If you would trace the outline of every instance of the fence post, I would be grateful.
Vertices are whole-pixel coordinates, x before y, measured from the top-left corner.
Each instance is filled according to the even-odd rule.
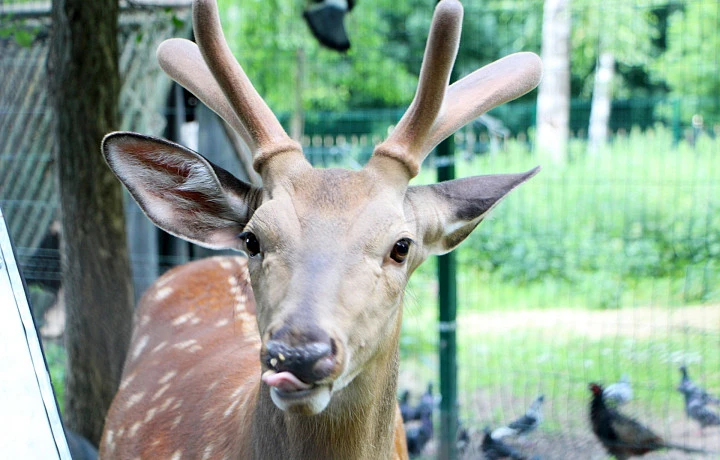
[[[672,122],[673,142],[673,146],[677,147],[679,143],[682,138],[681,113],[681,106],[679,97],[673,100],[673,113]]]
[[[439,356],[440,378],[440,393],[442,397],[440,405],[440,448],[438,452],[438,459],[453,459],[457,457],[456,447],[457,425],[458,421],[457,406],[456,322],[456,265],[454,251],[438,257],[439,320]],[[439,144],[436,150],[437,164],[437,181],[444,181],[453,179],[455,175],[454,161],[455,139],[451,136]]]

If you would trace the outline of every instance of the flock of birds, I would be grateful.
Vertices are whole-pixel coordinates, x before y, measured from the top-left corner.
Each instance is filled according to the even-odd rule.
[[[687,453],[712,454],[710,452],[669,442],[638,421],[620,412],[619,408],[633,399],[633,389],[628,376],[624,374],[619,381],[604,388],[599,384],[591,383],[588,388],[592,394],[589,407],[590,423],[594,434],[609,454],[618,460],[622,460],[659,450],[676,449]],[[484,428],[481,442],[478,449],[486,460],[509,459],[540,459],[539,456],[527,456],[504,439],[509,438],[524,440],[526,436],[536,430],[543,420],[542,406],[545,399],[544,395],[538,395],[523,415],[505,426],[492,429],[488,426]],[[413,457],[420,455],[433,436],[433,412],[437,404],[437,397],[433,395],[431,383],[415,407],[409,403],[410,393],[406,390],[401,394],[399,403],[406,431],[409,454]],[[685,413],[699,424],[701,433],[705,427],[720,426],[720,398],[708,393],[691,379],[685,366],[680,366],[681,379],[677,391],[684,395],[685,403]],[[467,429],[459,425],[457,450],[462,454],[472,442]]]

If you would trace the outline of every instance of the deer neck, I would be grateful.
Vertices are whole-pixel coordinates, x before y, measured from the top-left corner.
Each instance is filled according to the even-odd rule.
[[[335,395],[329,406],[320,414],[309,416],[284,412],[277,408],[270,398],[268,388],[261,385],[253,425],[253,449],[255,458],[305,459],[311,458],[334,459],[370,459],[374,460],[390,458],[393,452],[394,428],[399,359],[399,343],[400,321],[398,321],[392,340],[392,346],[380,351],[362,372],[346,387]]]

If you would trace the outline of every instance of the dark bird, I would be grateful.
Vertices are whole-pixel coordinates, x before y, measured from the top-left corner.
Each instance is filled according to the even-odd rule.
[[[618,406],[628,403],[633,397],[633,391],[628,374],[623,374],[619,381],[608,386],[604,389],[603,396],[606,403]]]
[[[427,386],[426,392],[422,394],[420,400],[416,408],[418,416],[425,414],[433,415],[432,414],[437,406],[436,399],[433,393],[433,385],[431,381]]]
[[[701,430],[708,426],[716,426],[720,425],[720,414],[716,411],[711,410],[707,404],[717,404],[719,399],[709,394],[690,379],[685,366],[681,366],[680,369],[682,375],[680,384],[677,390],[683,394],[685,399],[685,410],[688,417],[699,422]]]
[[[420,414],[420,419],[410,421],[405,424],[406,437],[408,450],[409,455],[412,457],[421,455],[427,443],[432,439],[433,433],[433,427],[432,414]]]
[[[689,378],[686,366],[683,365],[679,367],[681,374],[681,381],[677,390],[683,393],[691,393],[702,400],[706,404],[713,404],[720,405],[720,398],[710,394]]]
[[[656,450],[667,449],[675,449],[690,453],[697,453],[708,454],[704,451],[666,442],[654,432],[637,421],[606,405],[603,396],[603,389],[599,384],[591,383],[588,387],[592,393],[592,397],[590,405],[590,419],[593,431],[608,452],[619,460],[624,460],[634,456],[641,456]]]
[[[481,445],[481,449],[486,459],[489,460],[505,459],[507,458],[520,460],[526,458],[517,450],[498,439],[493,439],[491,431],[489,427],[485,427],[483,440]]]
[[[402,419],[404,423],[412,420],[416,420],[417,416],[415,408],[410,405],[409,398],[410,394],[409,390],[404,390],[401,394],[399,401],[399,406],[401,413]]]
[[[321,44],[331,49],[343,52],[350,48],[350,43],[345,29],[344,20],[345,15],[354,8],[354,0],[311,0],[309,6],[304,10],[303,15],[312,33]]]
[[[434,433],[433,416],[435,409],[437,406],[433,392],[433,384],[429,382],[426,392],[422,394],[417,406],[413,408],[407,407],[406,412],[407,419],[405,423],[406,436],[409,454],[413,456],[421,454],[425,446],[432,438]],[[400,400],[406,396],[404,392]],[[401,402],[401,412],[403,411]]]
[[[462,458],[471,445],[471,438],[469,430],[465,427],[458,418],[457,426],[456,449],[461,459]]]
[[[544,395],[539,395],[531,404],[524,415],[505,426],[496,429],[491,433],[491,437],[496,440],[499,440],[507,436],[523,436],[535,430],[543,420],[542,407],[544,400]]]

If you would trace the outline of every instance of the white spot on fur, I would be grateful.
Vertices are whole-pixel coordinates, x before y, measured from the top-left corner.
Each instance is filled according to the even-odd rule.
[[[231,394],[230,399],[233,400],[237,399],[243,392],[244,390],[244,386],[240,386]]]
[[[189,312],[179,316],[170,323],[174,326],[179,326],[187,322],[193,318],[194,316],[195,318],[195,313],[193,312]]]
[[[209,443],[205,448],[203,453],[202,460],[207,460],[211,458],[212,458],[212,454],[214,450],[214,446],[215,447],[213,443]]]
[[[225,411],[224,410],[223,417],[225,418],[229,417],[240,402],[240,401],[241,400],[237,399],[231,403]]]
[[[149,323],[151,319],[150,315],[144,315],[140,318],[139,325],[141,327],[145,327]]]
[[[129,397],[125,406],[126,410],[130,408],[139,402],[144,397],[145,393],[146,392],[139,392],[133,394]]]
[[[120,390],[123,390],[135,379],[136,375],[134,373],[123,379],[119,387]]]
[[[114,448],[114,431],[112,430],[107,430],[105,438],[108,446],[112,451]]]
[[[146,334],[141,337],[138,341],[133,350],[131,357],[132,360],[136,360],[145,348],[147,345],[149,341],[150,336]]]
[[[163,286],[156,291],[155,300],[157,301],[161,301],[171,295],[174,290],[174,288],[170,286]]]
[[[182,414],[178,415],[173,421],[171,428],[174,429],[179,425],[182,420],[183,416]]]
[[[158,410],[158,408],[152,408],[150,409],[149,409],[144,420],[144,423],[146,423],[150,421],[155,415]]]
[[[142,424],[140,421],[138,421],[133,424],[128,433],[130,437],[135,437]]]
[[[161,288],[172,281],[175,278],[176,274],[172,273],[173,274],[165,275],[158,280],[157,285],[156,283],[157,288]]]
[[[161,377],[158,381],[159,384],[164,384],[170,381],[177,373],[178,372],[173,370],[168,372]]]
[[[151,350],[151,353],[154,353],[159,351],[166,347],[168,343],[166,342],[168,341],[163,341]]]
[[[234,265],[229,261],[225,259],[220,259],[219,262],[219,264],[223,269],[228,270],[232,269],[232,265]]]
[[[228,325],[229,324],[229,320],[227,319],[221,319],[215,323],[215,327],[217,328],[221,328]]]
[[[194,353],[203,347],[198,344],[198,341],[194,339],[191,339],[186,341],[180,342],[172,346],[179,350],[187,350]]]
[[[176,450],[171,457],[171,460],[181,460],[182,456],[182,451],[180,450]]]
[[[168,397],[163,403],[161,407],[160,405],[160,411],[165,411],[175,399],[175,397]]]
[[[151,401],[154,401],[161,397],[170,387],[170,383],[168,383],[164,385],[152,396]]]

